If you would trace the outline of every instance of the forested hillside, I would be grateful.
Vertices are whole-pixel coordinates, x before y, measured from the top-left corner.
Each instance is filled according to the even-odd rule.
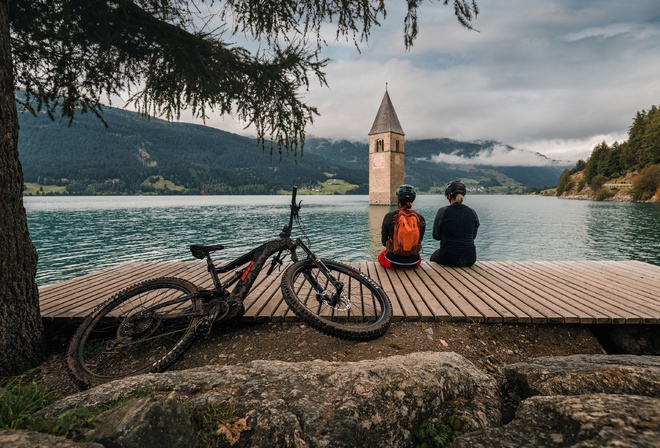
[[[556,195],[578,194],[588,187],[588,194],[595,199],[606,199],[615,195],[615,191],[606,185],[622,184],[629,188],[631,196],[637,200],[647,200],[654,196],[660,201],[660,150],[660,107],[653,105],[650,110],[638,111],[628,132],[629,140],[622,142],[614,142],[611,146],[604,141],[596,146],[587,161],[579,160],[572,170],[564,170],[556,187]],[[612,182],[617,179],[622,181]]]
[[[313,189],[331,179],[342,179],[351,194],[368,194],[368,147],[366,142],[360,143],[309,138],[306,142],[304,153],[297,156],[275,153],[271,158],[268,141],[264,150],[252,139],[204,126],[169,122],[157,119],[147,120],[132,112],[106,107],[103,116],[109,127],[105,128],[91,113],[77,117],[70,126],[66,121],[51,121],[45,116],[36,118],[28,114],[20,114],[19,152],[26,184],[39,184],[36,194],[136,194],[140,193],[195,194],[273,194],[294,184]],[[456,154],[470,157],[498,142],[463,142],[447,139],[406,141],[406,180],[424,192],[441,191],[449,180],[456,178],[466,179],[469,187],[495,193],[518,193],[556,184],[563,167],[495,167],[438,163],[432,159],[437,153]]]
[[[443,138],[441,139],[405,140],[405,161],[406,181],[424,192],[442,192],[449,180],[460,178],[466,181],[469,187],[476,190],[483,188],[484,192],[499,193],[519,193],[543,188],[555,184],[564,167],[553,164],[542,166],[494,166],[471,164],[453,164],[438,162],[433,158],[441,154],[451,154],[468,159],[502,144],[492,141],[467,142]],[[366,170],[368,166],[368,151],[367,144],[341,140],[332,142],[326,139],[311,139],[306,142],[305,154],[317,155],[349,168]]]

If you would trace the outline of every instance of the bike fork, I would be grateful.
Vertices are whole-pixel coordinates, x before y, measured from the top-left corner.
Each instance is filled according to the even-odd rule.
[[[343,291],[344,283],[338,280],[319,258],[303,243],[301,239],[297,239],[297,244],[306,252],[308,256],[326,277],[336,290],[336,296],[339,297]],[[322,294],[324,291],[320,284],[314,279],[313,279],[311,275],[305,274],[305,275],[318,293]]]

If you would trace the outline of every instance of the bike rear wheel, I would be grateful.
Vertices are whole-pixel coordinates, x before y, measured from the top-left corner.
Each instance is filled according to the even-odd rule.
[[[339,338],[351,340],[369,340],[383,335],[390,326],[392,310],[390,300],[377,284],[358,270],[344,264],[328,260],[321,260],[337,280],[343,282],[344,286],[342,293],[338,295],[327,277],[310,258],[290,265],[283,275],[281,285],[285,301],[302,321],[323,333]]]
[[[201,319],[191,312],[201,309],[201,300],[197,295],[197,288],[190,282],[175,278],[159,278],[132,285],[98,306],[80,325],[72,338],[67,351],[67,368],[75,383],[82,388],[88,388],[101,383],[141,373],[163,371],[179,358],[191,344],[196,335],[196,324]]]

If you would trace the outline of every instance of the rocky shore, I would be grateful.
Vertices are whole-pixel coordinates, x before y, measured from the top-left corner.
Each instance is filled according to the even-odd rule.
[[[317,360],[294,362],[274,360],[257,360],[239,364],[210,365],[184,370],[138,376],[117,381],[65,397],[42,411],[45,416],[56,416],[73,409],[107,409],[97,417],[94,426],[83,433],[77,442],[43,434],[15,431],[0,431],[0,446],[25,447],[43,446],[74,447],[144,447],[149,446],[192,447],[199,436],[195,431],[190,413],[216,407],[231,408],[232,416],[212,422],[212,432],[227,442],[225,446],[248,447],[419,447],[424,436],[444,437],[448,444],[435,446],[481,447],[594,447],[609,446],[660,447],[660,357],[651,355],[580,354],[567,356],[543,356],[505,365],[492,374],[455,352],[425,351],[350,362]]]

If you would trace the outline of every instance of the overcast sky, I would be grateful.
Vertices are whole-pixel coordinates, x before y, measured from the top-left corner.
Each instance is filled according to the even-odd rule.
[[[406,53],[403,42],[404,1],[388,1],[388,17],[357,53],[352,43],[331,41],[324,54],[334,61],[327,67],[328,88],[312,86],[307,101],[318,108],[321,115],[308,130],[308,136],[365,141],[384,93],[386,85],[407,139],[438,138],[445,137],[462,140],[496,140],[520,149],[535,151],[552,158],[571,162],[586,158],[597,143],[627,140],[627,131],[636,112],[660,103],[660,0],[478,0],[480,14],[473,24],[479,33],[460,27],[454,16],[452,6],[443,6],[440,1],[426,2],[421,7],[419,36],[411,50]],[[229,119],[212,118],[207,124],[230,132],[253,135]],[[494,160],[506,152],[496,148],[489,156]]]

